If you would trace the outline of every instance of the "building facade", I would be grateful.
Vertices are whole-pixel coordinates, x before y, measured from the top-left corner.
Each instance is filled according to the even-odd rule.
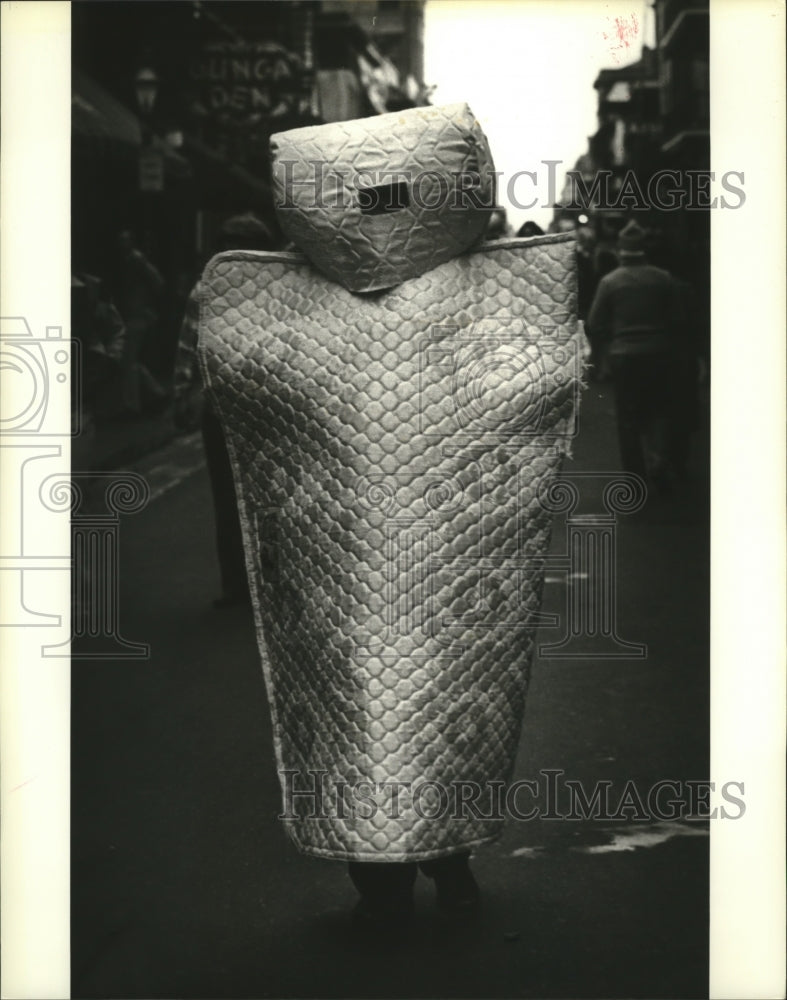
[[[693,289],[695,322],[702,327],[701,337],[707,342],[709,337],[711,176],[710,169],[709,14],[708,0],[655,0],[656,48],[643,47],[641,58],[628,66],[601,69],[594,83],[598,99],[598,128],[569,174],[554,216],[554,228],[577,228],[583,247],[593,246],[596,255],[608,256],[614,249],[619,230],[633,217],[649,232],[649,254],[653,262],[670,269]]]
[[[277,232],[271,193],[268,145],[272,133],[300,126],[362,117],[426,102],[420,76],[423,63],[423,2],[379,3],[297,0],[293,2],[134,2],[130,0],[102,3],[77,0],[72,4],[73,124],[72,250],[81,267],[99,269],[119,229],[131,227],[170,283],[179,281],[181,272],[195,273],[212,250],[216,230],[228,214],[252,210]]]

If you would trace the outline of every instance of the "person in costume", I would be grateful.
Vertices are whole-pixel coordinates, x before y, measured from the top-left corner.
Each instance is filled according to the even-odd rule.
[[[363,926],[389,927],[409,921],[418,870],[435,881],[437,902],[447,913],[477,913],[481,894],[467,862],[475,848],[500,836],[504,817],[491,794],[511,779],[519,740],[551,526],[550,507],[543,502],[574,432],[582,334],[577,323],[575,241],[568,233],[482,243],[495,199],[494,165],[485,137],[469,107],[460,104],[412,109],[372,118],[282,132],[271,138],[278,223],[298,252],[229,252],[215,257],[203,275],[198,356],[206,390],[225,432],[236,487],[260,656],[271,712],[286,831],[300,851],[346,864],[360,897],[353,913]]]

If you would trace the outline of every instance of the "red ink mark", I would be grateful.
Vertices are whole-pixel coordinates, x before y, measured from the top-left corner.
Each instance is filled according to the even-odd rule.
[[[633,14],[628,18],[614,17],[614,29],[610,34],[602,31],[602,36],[606,41],[611,42],[610,49],[615,61],[620,62],[619,53],[630,48],[638,33],[639,27],[637,16]]]
[[[22,788],[36,779],[38,776],[37,774],[11,789],[10,790],[9,794],[11,794],[18,790]]]

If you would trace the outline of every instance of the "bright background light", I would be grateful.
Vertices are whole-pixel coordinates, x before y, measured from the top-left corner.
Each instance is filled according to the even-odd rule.
[[[566,171],[587,148],[587,138],[597,130],[597,96],[592,84],[601,68],[617,68],[639,60],[643,43],[655,46],[654,14],[646,0],[600,2],[589,0],[428,0],[425,10],[425,83],[437,86],[432,98],[433,105],[467,101],[489,138],[497,170],[502,171],[498,202],[507,208],[509,223],[517,230],[526,219],[533,219],[546,229],[553,215],[547,204],[547,168],[541,160],[562,160],[557,169],[557,193],[559,197]],[[520,169],[538,172],[537,187],[524,177],[515,187],[515,197],[524,204],[538,195],[540,204],[529,210],[514,208],[506,198],[506,179]]]

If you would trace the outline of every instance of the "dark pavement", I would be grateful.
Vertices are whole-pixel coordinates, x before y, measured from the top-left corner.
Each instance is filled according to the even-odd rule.
[[[283,833],[266,700],[250,611],[211,609],[218,585],[210,497],[198,436],[192,434],[148,456],[136,467],[152,482],[153,498],[145,510],[121,520],[120,626],[125,639],[150,643],[149,661],[74,661],[72,776],[72,996],[89,997],[699,997],[707,995],[708,899],[708,826],[697,822],[570,820],[509,821],[502,840],[479,851],[473,865],[484,892],[484,917],[474,929],[444,924],[432,905],[430,882],[418,879],[416,926],[402,941],[360,939],[349,930],[348,915],[355,898],[343,864],[299,856]],[[618,518],[618,626],[622,639],[648,644],[646,659],[536,660],[516,773],[525,778],[553,768],[587,784],[609,779],[619,795],[629,778],[643,791],[660,779],[704,779],[708,772],[708,441],[697,441],[689,482],[672,497],[657,499],[635,514]],[[609,387],[592,384],[584,394],[579,441],[565,471],[617,469]],[[565,613],[566,579],[549,572],[543,610]],[[563,517],[555,518],[553,551],[565,543]],[[559,635],[545,628],[540,641],[553,643]]]

